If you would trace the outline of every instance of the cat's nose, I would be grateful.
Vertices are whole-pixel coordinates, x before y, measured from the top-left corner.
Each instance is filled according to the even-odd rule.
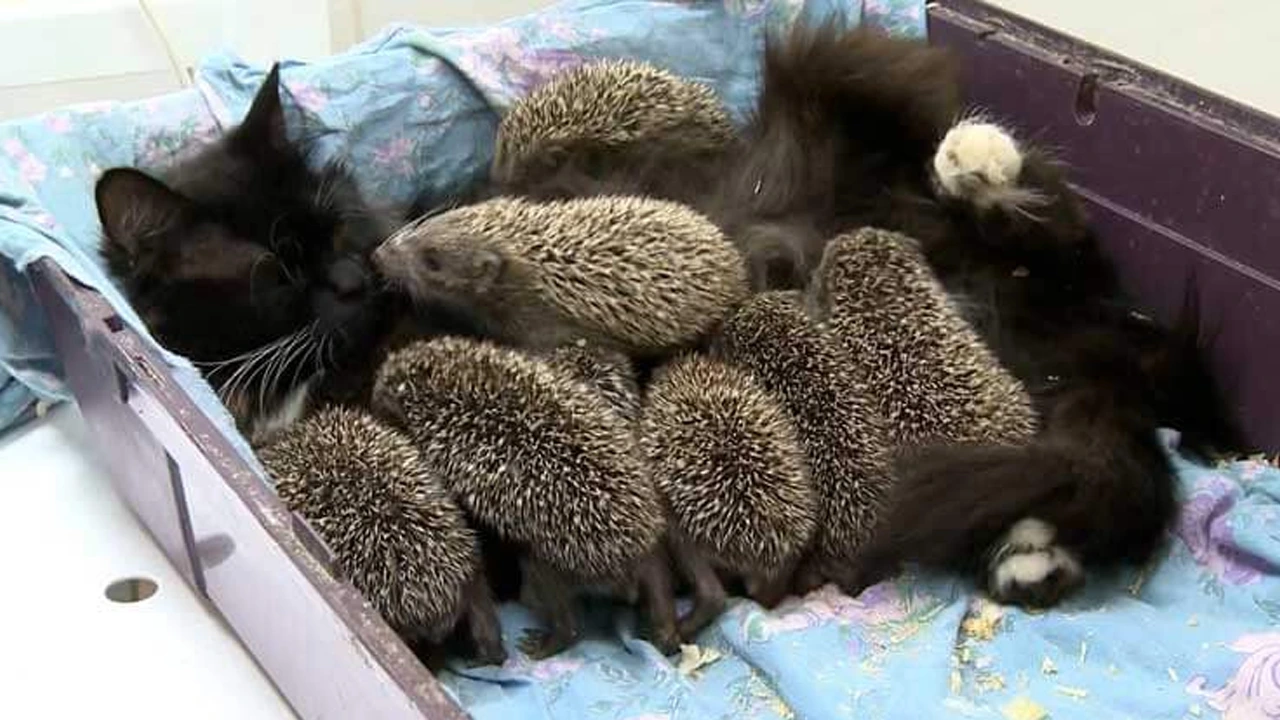
[[[369,278],[363,267],[357,262],[348,258],[344,258],[335,262],[330,268],[328,275],[330,285],[339,296],[345,297],[357,294],[364,290],[368,282]]]

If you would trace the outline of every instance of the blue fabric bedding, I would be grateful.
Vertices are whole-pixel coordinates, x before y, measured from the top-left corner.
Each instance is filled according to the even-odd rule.
[[[514,652],[514,641],[533,620],[516,605],[502,610],[512,658],[503,668],[450,668],[441,677],[476,718],[1013,718],[1280,718],[1280,472],[1255,461],[1206,470],[1178,459],[1185,504],[1168,556],[1153,567],[1095,581],[1085,594],[1052,613],[1030,614],[985,603],[962,581],[912,576],[872,588],[855,600],[827,588],[768,613],[747,602],[737,603],[677,661],[669,661],[633,635],[630,614],[599,606],[587,609],[588,640],[566,654],[536,664]],[[498,111],[561,68],[595,57],[626,56],[648,60],[712,84],[739,116],[755,97],[758,42],[766,28],[784,26],[800,14],[871,23],[917,37],[924,32],[923,0],[726,0],[702,3],[649,0],[579,0],[491,28],[431,32],[400,26],[342,55],[314,64],[286,63],[283,75],[292,130],[319,141],[318,160],[346,156],[373,198],[402,204],[421,189],[455,182],[488,163]],[[47,332],[21,270],[38,257],[51,256],[78,279],[101,290],[135,328],[141,325],[104,276],[96,255],[98,231],[90,190],[100,171],[115,164],[160,168],[193,143],[208,140],[242,116],[264,72],[223,54],[201,65],[196,88],[142,102],[82,106],[0,126],[0,429],[29,413],[33,400],[65,397]],[[233,439],[238,437],[210,389],[183,359],[166,355],[180,382]]]
[[[496,720],[515,717],[654,720],[658,718],[881,719],[986,718],[1016,720],[1197,719],[1262,720],[1280,715],[1280,471],[1260,461],[1245,461],[1208,469],[1175,457],[1185,504],[1166,557],[1151,566],[1093,580],[1083,595],[1050,612],[1030,613],[989,603],[963,581],[908,576],[870,588],[855,600],[827,587],[766,613],[749,601],[738,601],[683,657],[671,662],[631,636],[632,618],[590,608],[592,636],[580,646],[552,659],[532,663],[517,655],[504,668],[454,668],[442,678],[476,718]],[[521,607],[503,608],[505,635],[510,644],[532,621]]]

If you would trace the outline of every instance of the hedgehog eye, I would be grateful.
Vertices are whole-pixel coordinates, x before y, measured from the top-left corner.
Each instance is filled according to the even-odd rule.
[[[441,260],[437,252],[431,249],[423,251],[420,260],[423,267],[427,272],[434,273],[440,272],[442,268]]]

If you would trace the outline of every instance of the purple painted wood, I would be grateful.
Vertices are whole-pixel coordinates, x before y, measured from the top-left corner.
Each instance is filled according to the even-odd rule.
[[[252,472],[179,386],[162,370],[165,366],[139,336],[122,323],[98,294],[75,284],[47,259],[33,266],[32,279],[49,319],[69,384],[116,485],[173,562],[207,595],[296,711],[303,718],[463,718],[465,714],[351,585],[334,578],[323,548],[277,498],[264,479]]]
[[[1070,166],[1072,182],[1087,200],[1101,237],[1130,289],[1157,315],[1168,318],[1180,305],[1185,284],[1194,274],[1209,329],[1215,334],[1213,363],[1231,393],[1252,442],[1263,449],[1280,450],[1280,383],[1275,383],[1273,366],[1280,360],[1280,134],[1280,121],[974,0],[955,0],[930,7],[930,42],[952,49],[963,62],[970,101],[1054,150]]]

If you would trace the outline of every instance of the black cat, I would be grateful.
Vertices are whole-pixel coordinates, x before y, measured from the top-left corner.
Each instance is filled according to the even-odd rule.
[[[855,591],[908,562],[979,572],[987,591],[1000,600],[1031,605],[1050,605],[1083,581],[1082,566],[1146,562],[1159,548],[1176,513],[1173,472],[1158,443],[1157,427],[1180,429],[1183,449],[1202,455],[1242,448],[1240,434],[1203,359],[1194,290],[1180,320],[1169,328],[1146,319],[1124,293],[1061,170],[1039,151],[1022,146],[998,125],[963,116],[957,73],[946,53],[913,41],[887,38],[865,30],[802,27],[767,48],[759,109],[746,132],[745,151],[735,153],[711,209],[739,241],[761,285],[801,285],[820,260],[827,239],[843,230],[867,225],[899,230],[920,240],[934,272],[1003,363],[1032,392],[1044,430],[1031,446],[940,446],[908,449],[897,463],[899,481],[879,531],[846,588]]]
[[[243,122],[218,141],[155,178],[133,168],[109,169],[96,184],[96,201],[105,236],[101,255],[148,327],[163,345],[195,361],[251,439],[289,422],[318,401],[356,396],[367,387],[374,350],[392,323],[404,315],[401,301],[385,292],[369,264],[369,253],[401,223],[398,214],[370,206],[341,164],[332,163],[317,171],[309,168],[305,147],[288,139],[280,94],[278,67],[272,67]]]

